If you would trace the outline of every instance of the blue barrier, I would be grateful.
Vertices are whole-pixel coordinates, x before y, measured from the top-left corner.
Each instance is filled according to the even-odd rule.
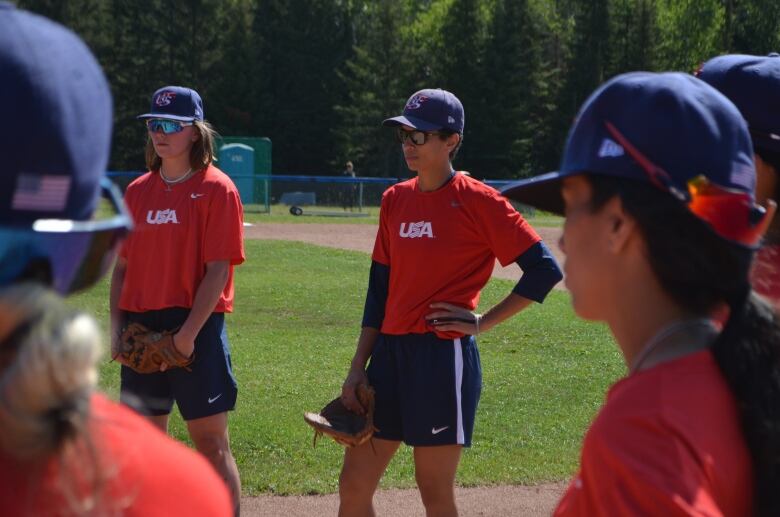
[[[234,174],[230,178],[254,178],[260,180],[325,183],[365,183],[392,184],[404,181],[410,178],[386,177],[371,177],[359,176],[355,177],[306,175],[288,175],[284,174],[268,175]],[[144,172],[134,171],[108,171],[106,175],[109,177],[136,177],[144,174]],[[483,182],[495,188],[499,188],[519,180],[500,180],[484,179]]]

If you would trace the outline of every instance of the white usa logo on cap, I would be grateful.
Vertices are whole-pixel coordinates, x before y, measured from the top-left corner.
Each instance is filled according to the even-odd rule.
[[[428,100],[428,96],[424,95],[414,95],[408,102],[406,106],[407,109],[417,109],[421,107],[422,103]]]
[[[617,157],[625,155],[624,148],[614,141],[606,137],[602,142],[598,152],[598,157]]]
[[[160,93],[154,103],[158,106],[165,106],[170,104],[176,96],[176,92],[165,91]]]

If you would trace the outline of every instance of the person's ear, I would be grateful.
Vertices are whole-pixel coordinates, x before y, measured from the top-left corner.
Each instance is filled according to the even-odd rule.
[[[461,137],[459,133],[452,133],[447,139],[447,147],[450,152],[455,149],[460,141]]]
[[[636,230],[636,221],[626,211],[619,196],[615,196],[607,202],[602,209],[602,215],[607,226],[608,237],[607,242],[608,249],[614,253],[618,253],[625,249],[634,234]]]

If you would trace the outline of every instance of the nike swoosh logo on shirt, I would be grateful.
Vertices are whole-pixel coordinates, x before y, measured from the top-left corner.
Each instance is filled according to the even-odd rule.
[[[434,435],[438,434],[443,431],[449,428],[449,426],[445,426],[438,428],[434,427],[432,428],[431,433]]]
[[[216,396],[212,398],[208,398],[208,403],[211,404],[222,396],[222,393],[221,393]]]
[[[191,193],[191,197],[192,199],[196,199],[200,197],[205,196],[205,194],[203,194]]]

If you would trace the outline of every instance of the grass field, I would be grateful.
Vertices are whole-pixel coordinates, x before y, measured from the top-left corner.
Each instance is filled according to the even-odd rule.
[[[232,445],[240,469],[245,496],[268,491],[281,494],[302,494],[336,492],[342,449],[331,441],[322,440],[312,449],[312,433],[301,417],[304,411],[317,409],[338,393],[354,349],[361,316],[369,263],[367,254],[278,241],[246,241],[247,262],[236,270],[236,311],[228,317],[228,329],[239,386],[239,401],[230,421]],[[604,326],[583,323],[573,316],[566,292],[553,291],[543,305],[536,305],[483,336],[479,340],[484,376],[483,394],[478,412],[473,447],[465,452],[458,475],[460,485],[523,484],[566,479],[576,466],[582,434],[602,401],[607,386],[625,372],[621,360]],[[391,464],[383,481],[383,487],[412,487],[414,483],[410,450],[403,447]],[[108,289],[105,281],[92,290],[70,299],[69,303],[97,315],[105,327],[108,317]],[[510,292],[512,282],[493,279],[483,292],[482,311]],[[101,387],[115,397],[118,390],[118,364],[103,362]],[[172,435],[186,441],[186,432],[178,414],[172,418]]]

